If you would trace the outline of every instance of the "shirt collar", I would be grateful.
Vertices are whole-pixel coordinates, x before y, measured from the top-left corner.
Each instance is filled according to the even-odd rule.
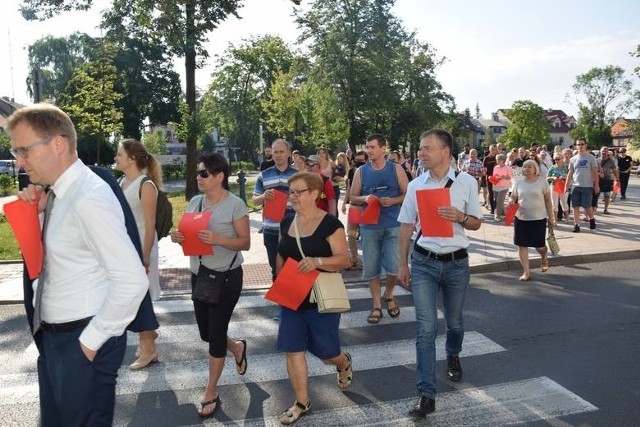
[[[440,181],[437,183],[447,182],[449,178],[453,181],[456,179],[455,170],[451,167],[449,167],[449,169],[445,177]],[[427,170],[422,176],[424,176],[423,181],[424,184],[428,184],[426,183],[433,178],[431,178],[430,170]]]
[[[80,159],[77,159],[71,166],[67,168],[51,187],[51,188],[55,193],[57,198],[62,198],[67,191],[68,191],[78,178],[83,172],[85,167],[83,163]]]

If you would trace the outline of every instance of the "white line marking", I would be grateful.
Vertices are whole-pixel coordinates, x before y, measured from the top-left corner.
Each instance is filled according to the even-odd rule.
[[[144,370],[135,372],[129,371],[125,365],[119,370],[117,394],[132,394],[205,387],[207,379],[208,359],[174,362],[155,364]],[[415,339],[390,341],[375,344],[347,347],[343,349],[352,353],[355,373],[373,369],[415,364]],[[245,376],[238,376],[233,367],[233,360],[230,356],[218,385],[226,385],[281,380],[287,378],[283,353],[274,353],[255,355],[248,354],[250,367]],[[24,403],[38,401],[37,373],[13,374],[0,376],[0,405],[13,404],[18,401]],[[465,336],[464,349],[460,356],[467,357],[505,351],[503,347],[476,332],[466,332]],[[310,377],[335,373],[335,370],[310,355],[308,359]],[[436,339],[437,359],[442,360],[446,358],[444,351],[444,335]]]

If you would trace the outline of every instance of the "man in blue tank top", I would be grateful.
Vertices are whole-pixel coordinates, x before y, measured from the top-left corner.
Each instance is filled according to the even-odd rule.
[[[382,267],[386,272],[385,296],[388,314],[392,317],[398,317],[400,313],[399,307],[393,296],[398,271],[399,261],[398,243],[400,224],[397,219],[407,189],[408,179],[401,166],[385,159],[385,154],[387,142],[382,134],[373,134],[367,140],[365,149],[370,161],[357,169],[351,186],[350,203],[358,205],[366,205],[377,199],[381,206],[379,218],[377,224],[361,224],[360,229],[362,241],[363,261],[363,277],[368,280],[373,302],[373,308],[367,319],[369,323],[377,324],[383,316],[381,305],[381,285],[380,276]]]

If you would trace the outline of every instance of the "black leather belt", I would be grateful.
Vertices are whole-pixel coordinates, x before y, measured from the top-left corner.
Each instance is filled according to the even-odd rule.
[[[463,259],[468,257],[468,253],[466,249],[460,249],[456,251],[448,253],[439,253],[433,252],[420,246],[416,242],[414,249],[418,253],[427,257],[434,260],[446,262],[456,260]]]
[[[70,322],[53,324],[51,323],[42,322],[41,329],[48,332],[70,332],[86,327],[90,322],[93,316]]]

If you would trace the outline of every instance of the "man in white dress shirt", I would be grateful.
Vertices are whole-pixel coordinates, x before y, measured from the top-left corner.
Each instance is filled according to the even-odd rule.
[[[8,120],[7,130],[11,138],[11,152],[16,158],[16,164],[25,169],[32,183],[18,194],[21,199],[38,204],[39,211],[44,211],[48,197],[56,195],[49,213],[45,232],[43,274],[34,284],[36,291],[35,305],[41,316],[34,316],[34,338],[40,350],[38,364],[41,426],[110,426],[113,422],[116,377],[126,349],[126,327],[133,319],[148,288],[148,281],[137,253],[127,234],[122,210],[110,187],[78,159],[76,133],[70,118],[57,107],[47,104],[37,104],[17,110]],[[48,193],[43,193],[43,186],[51,186]]]

